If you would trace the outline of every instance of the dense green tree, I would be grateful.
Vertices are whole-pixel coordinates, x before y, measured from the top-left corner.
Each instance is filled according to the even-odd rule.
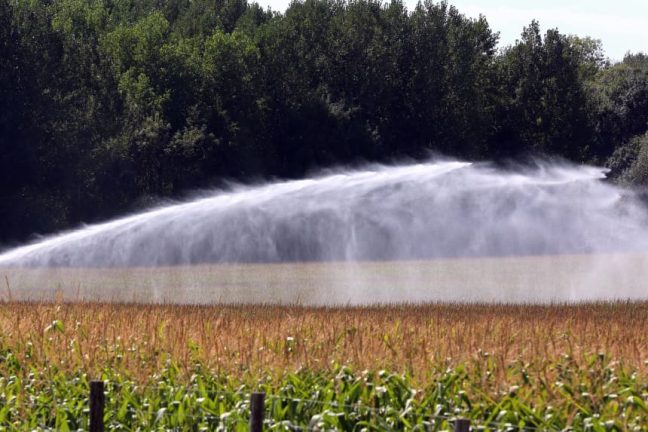
[[[227,179],[294,178],[326,166],[412,157],[425,159],[431,151],[471,159],[509,158],[532,153],[555,155],[577,161],[608,163],[614,176],[627,183],[645,184],[645,134],[648,130],[648,60],[644,54],[629,55],[619,64],[609,64],[597,40],[560,34],[556,29],[541,35],[539,23],[532,22],[513,45],[497,51],[498,35],[491,30],[485,17],[470,19],[445,2],[422,1],[409,11],[401,0],[385,3],[375,0],[294,0],[283,14],[243,0],[0,0],[0,243],[21,241],[33,233],[43,233],[106,218]]]
[[[538,22],[534,21],[524,29],[520,40],[514,45],[506,49],[499,61],[500,72],[503,85],[503,100],[499,107],[499,131],[494,136],[493,147],[503,146],[495,152],[507,156],[531,151],[536,153],[555,154],[578,161],[587,160],[593,139],[587,89],[582,78],[582,64],[583,50],[573,45],[574,40],[566,37],[555,30],[549,30],[543,38]]]
[[[648,58],[642,54],[636,55],[627,55],[623,61],[610,67],[603,69],[596,77],[592,85],[593,96],[596,100],[596,108],[597,131],[598,135],[597,146],[598,153],[602,158],[607,157],[621,144],[625,143],[633,137],[645,133],[648,129]]]

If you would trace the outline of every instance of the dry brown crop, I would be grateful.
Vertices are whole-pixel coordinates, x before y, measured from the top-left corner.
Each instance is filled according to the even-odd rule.
[[[588,356],[600,353],[644,375],[648,369],[648,303],[604,303],[580,305],[524,306],[496,305],[444,305],[392,306],[353,308],[323,308],[263,306],[169,306],[83,303],[61,304],[7,303],[0,304],[0,336],[2,345],[9,348],[21,361],[38,369],[45,367],[65,371],[81,370],[93,374],[105,366],[129,371],[133,379],[146,381],[170,359],[185,367],[188,374],[194,363],[199,362],[214,370],[243,377],[262,373],[281,374],[303,368],[316,371],[329,369],[338,365],[348,365],[357,370],[386,368],[392,371],[406,372],[423,385],[438,368],[466,364],[479,368],[486,360],[497,366],[504,377],[507,364],[521,361],[540,373],[547,373],[546,366],[567,355],[573,359],[574,367],[587,367]]]

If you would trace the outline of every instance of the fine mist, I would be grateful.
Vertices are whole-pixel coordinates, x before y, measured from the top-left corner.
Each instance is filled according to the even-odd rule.
[[[431,301],[573,301],[593,299],[648,298],[647,290],[640,281],[627,279],[645,264],[644,253],[648,252],[648,213],[633,193],[606,183],[603,168],[542,163],[528,169],[504,170],[491,165],[451,161],[435,161],[407,166],[372,166],[362,170],[341,172],[310,179],[217,191],[190,202],[170,205],[110,222],[55,236],[0,254],[0,266],[15,297],[26,291],[46,297],[54,279],[69,298],[65,285],[75,283],[78,296],[116,300],[167,301],[197,303],[250,301],[320,303],[353,303]],[[578,275],[559,276],[578,270]]]

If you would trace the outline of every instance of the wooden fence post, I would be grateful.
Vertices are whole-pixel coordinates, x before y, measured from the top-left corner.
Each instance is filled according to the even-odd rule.
[[[470,428],[470,420],[466,419],[456,419],[454,423],[454,432],[469,432]]]
[[[90,381],[90,397],[89,401],[90,409],[89,432],[104,432],[104,420],[103,422],[105,401],[104,388],[104,381]]]
[[[264,413],[265,409],[264,410],[265,393],[260,392],[252,393],[250,403],[251,408],[250,421],[250,432],[262,432],[263,428]]]

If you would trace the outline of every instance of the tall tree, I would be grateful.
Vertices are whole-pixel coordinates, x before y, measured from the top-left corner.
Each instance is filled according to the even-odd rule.
[[[533,21],[523,32],[520,40],[514,45],[506,49],[499,63],[501,80],[505,83],[502,96],[503,100],[499,108],[499,130],[494,136],[493,146],[497,155],[513,155],[530,151],[548,154],[555,154],[575,160],[587,160],[589,152],[589,146],[593,140],[591,120],[588,111],[588,101],[585,87],[580,75],[578,51],[574,50],[566,37],[555,30],[548,30],[543,39],[538,22]]]

